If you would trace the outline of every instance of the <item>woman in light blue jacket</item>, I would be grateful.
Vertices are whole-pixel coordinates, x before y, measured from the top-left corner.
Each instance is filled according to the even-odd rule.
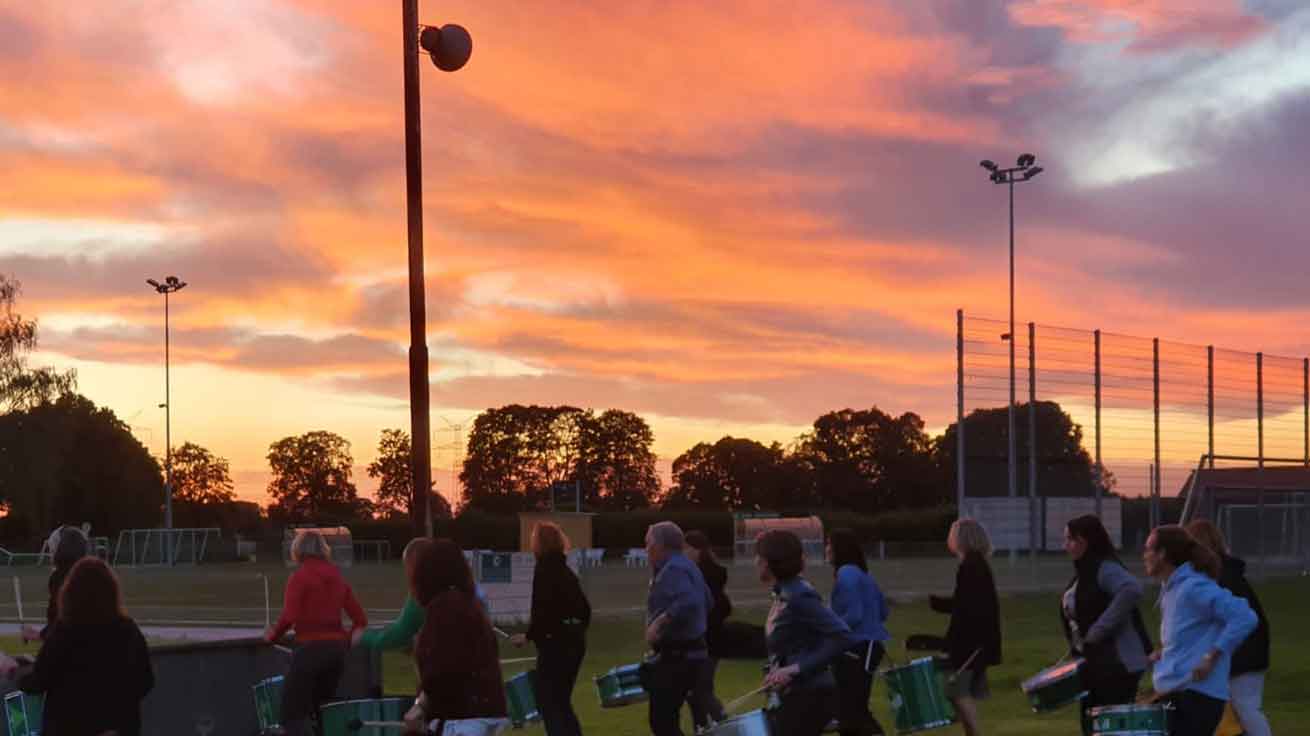
[[[835,583],[831,599],[831,608],[849,627],[858,643],[835,660],[832,667],[838,686],[840,736],[879,736],[885,732],[868,709],[873,676],[884,654],[884,644],[890,637],[885,625],[888,614],[886,601],[874,578],[869,574],[864,553],[854,532],[848,529],[836,529],[830,534],[827,547],[827,556],[834,569]]]
[[[1147,574],[1161,583],[1161,648],[1151,656],[1156,662],[1153,675],[1155,689],[1163,701],[1174,706],[1174,716],[1168,736],[1212,736],[1220,722],[1229,694],[1229,670],[1233,652],[1257,626],[1257,617],[1247,602],[1219,586],[1220,561],[1215,554],[1195,541],[1180,525],[1166,525],[1155,529],[1148,539],[1143,554]]]

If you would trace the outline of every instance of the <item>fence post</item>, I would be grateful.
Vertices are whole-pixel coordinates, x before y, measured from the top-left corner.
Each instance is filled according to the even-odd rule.
[[[1153,472],[1154,492],[1150,501],[1154,519],[1158,526],[1160,513],[1158,501],[1161,488],[1161,473],[1160,426],[1160,381],[1159,358],[1159,338],[1153,338],[1153,395],[1154,437],[1154,467]]]
[[[1265,496],[1264,492],[1265,478],[1264,469],[1265,465],[1264,454],[1264,403],[1263,380],[1263,352],[1257,352],[1256,357],[1257,391],[1257,466],[1258,470],[1257,497],[1257,534],[1259,542],[1258,550],[1259,556],[1259,578],[1264,580],[1267,570],[1265,534]]]
[[[1207,418],[1208,436],[1208,467],[1213,470],[1215,449],[1214,442],[1214,346],[1207,346],[1207,406],[1208,414]]]
[[[965,432],[964,393],[964,313],[960,308],[957,312],[957,492],[957,518],[965,515],[964,505],[966,489],[965,472],[966,467],[965,454],[966,449]]]
[[[1028,328],[1029,354],[1029,449],[1029,528],[1030,557],[1035,562],[1037,553],[1038,539],[1038,523],[1036,502],[1037,496],[1037,459],[1036,402],[1035,338],[1036,336],[1035,323],[1029,321]]]
[[[1094,333],[1094,351],[1095,409],[1094,419],[1095,437],[1095,513],[1099,518],[1102,513],[1102,489],[1104,473],[1102,462],[1101,422],[1102,388],[1101,353],[1101,332],[1098,328]]]

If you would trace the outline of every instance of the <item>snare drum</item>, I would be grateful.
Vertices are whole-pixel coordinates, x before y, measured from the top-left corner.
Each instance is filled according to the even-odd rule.
[[[4,695],[4,708],[7,725],[7,736],[40,736],[42,726],[43,704],[43,695],[26,694],[21,691],[14,691]]]
[[[918,658],[905,665],[888,669],[883,672],[898,733],[906,733],[937,728],[955,723],[956,717],[953,707],[945,695],[944,680],[946,676],[935,657]]]
[[[508,714],[511,721],[516,728],[523,726],[527,722],[539,720],[541,716],[535,701],[535,695],[537,684],[536,670],[528,670],[512,677],[505,684]]]
[[[602,708],[620,707],[646,701],[649,696],[641,682],[639,663],[613,668],[603,676],[594,678]]]
[[[773,736],[774,731],[766,710],[755,710],[744,714],[730,718],[700,732],[700,736]]]
[[[1128,704],[1092,708],[1090,713],[1094,736],[1168,736],[1171,710],[1168,705],[1162,704]]]
[[[371,726],[359,727],[362,722],[383,722],[398,723],[403,721],[404,715],[413,702],[411,698],[385,698],[383,699],[366,699],[332,702],[325,705],[319,710],[323,736],[394,736],[396,729]]]
[[[1035,713],[1049,712],[1080,700],[1088,693],[1083,684],[1081,676],[1084,659],[1075,659],[1071,661],[1044,669],[1021,684],[1021,688],[1026,695]]]
[[[260,733],[270,732],[282,726],[281,719],[281,706],[284,676],[275,676],[261,681],[252,687],[258,726]]]

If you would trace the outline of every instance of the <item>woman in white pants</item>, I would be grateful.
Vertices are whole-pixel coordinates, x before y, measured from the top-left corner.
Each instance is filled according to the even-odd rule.
[[[1188,523],[1185,528],[1190,536],[1219,556],[1222,565],[1219,584],[1237,596],[1246,600],[1259,619],[1257,627],[1233,654],[1230,675],[1230,705],[1242,727],[1245,736],[1272,736],[1271,728],[1262,708],[1264,680],[1270,663],[1270,647],[1269,624],[1255,591],[1245,577],[1245,562],[1231,555],[1221,531],[1209,520],[1199,519]]]

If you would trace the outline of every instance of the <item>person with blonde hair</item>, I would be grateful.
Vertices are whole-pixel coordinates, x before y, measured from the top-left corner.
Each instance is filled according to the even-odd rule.
[[[949,597],[930,596],[930,606],[937,612],[949,614],[951,618],[945,639],[951,667],[956,674],[948,680],[947,696],[955,707],[966,736],[979,736],[982,732],[976,702],[990,696],[986,673],[987,668],[1001,663],[1001,640],[999,598],[988,559],[993,551],[990,539],[981,524],[972,518],[962,517],[951,526],[947,541],[948,549],[960,560],[953,594]]]
[[[591,619],[591,607],[577,577],[567,564],[566,555],[570,547],[569,539],[557,523],[541,522],[533,526],[531,548],[536,560],[534,574],[529,628],[525,634],[516,634],[511,641],[521,647],[531,640],[537,648],[536,676],[536,701],[548,736],[581,736],[581,726],[572,705],[572,694],[586,650],[585,633]]]
[[[1246,562],[1232,555],[1220,529],[1209,519],[1197,519],[1188,523],[1184,528],[1192,538],[1218,556],[1220,561],[1219,585],[1236,596],[1245,600],[1257,616],[1256,630],[1243,641],[1232,655],[1229,677],[1230,705],[1246,736],[1271,736],[1271,728],[1262,708],[1263,690],[1266,673],[1270,665],[1270,633],[1268,619],[1255,591],[1245,576]]]
[[[300,530],[291,544],[291,558],[299,566],[290,577],[285,590],[283,610],[277,622],[265,635],[266,642],[275,643],[290,630],[294,630],[297,646],[284,682],[281,710],[287,736],[310,736],[320,705],[333,696],[344,669],[346,650],[355,633],[367,627],[367,617],[340,571],[330,560],[331,550],[324,536],[316,530]],[[342,629],[341,616],[343,609],[351,620],[353,629],[350,633]]]

